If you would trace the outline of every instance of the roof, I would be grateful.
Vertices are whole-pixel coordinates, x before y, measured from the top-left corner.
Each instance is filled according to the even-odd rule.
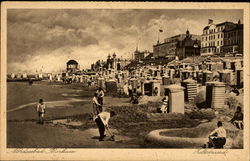
[[[209,61],[210,60],[212,62],[220,62],[223,60],[219,57],[210,57],[210,58],[199,56],[195,56],[197,57],[189,57],[184,59],[178,62],[183,63],[193,63],[193,62],[197,63],[201,63],[205,61]]]
[[[193,47],[196,40],[192,40],[191,38],[187,38],[183,40],[183,42],[182,46],[187,47]],[[200,41],[198,39],[197,41],[198,45],[200,45]]]
[[[233,28],[227,29],[226,28],[222,31],[226,31],[227,32],[235,30],[239,30],[243,29],[243,24],[236,24]]]
[[[206,28],[205,26],[203,30],[205,30],[209,29],[209,26],[206,26]]]
[[[225,22],[217,24],[216,23],[216,27],[225,25],[226,24],[230,24],[228,23],[233,24],[235,23],[231,22],[225,21]],[[205,26],[203,30],[205,30],[209,29],[210,26],[206,26],[206,28]]]
[[[72,59],[68,61],[67,64],[67,65],[70,64],[77,64],[78,66],[78,62]]]
[[[124,67],[129,68],[137,67],[138,63],[135,61],[133,61]]]
[[[230,23],[231,24],[235,24],[232,22],[225,21],[225,22],[218,24],[216,24],[216,27],[225,25],[226,24]]]

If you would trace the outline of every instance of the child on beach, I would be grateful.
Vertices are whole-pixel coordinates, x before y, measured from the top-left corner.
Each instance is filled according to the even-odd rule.
[[[45,110],[46,107],[44,101],[43,103],[43,99],[40,99],[38,104],[37,105],[37,110],[39,119],[38,122],[40,124],[44,124],[44,120]]]
[[[99,104],[103,105],[104,90],[103,92],[103,90],[100,86],[97,91],[96,91],[98,99]]]
[[[163,103],[160,110],[162,114],[163,113],[168,113],[168,96],[165,96],[162,100]]]
[[[93,120],[95,120],[95,118],[101,111],[102,113],[102,106],[98,101],[98,95],[99,94],[95,93],[93,99],[92,98],[93,106]]]

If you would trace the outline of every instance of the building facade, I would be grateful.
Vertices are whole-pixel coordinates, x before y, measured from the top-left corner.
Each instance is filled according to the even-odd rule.
[[[192,39],[190,33],[189,35],[189,31],[187,31],[186,34],[186,36],[184,40],[183,41],[179,41],[177,45],[177,55],[179,59],[180,60],[181,60],[185,58],[195,56],[199,56],[200,54],[200,47],[201,41],[197,39],[194,40]]]
[[[181,34],[164,39],[164,41],[163,43],[159,43],[153,46],[153,53],[154,57],[158,58],[160,57],[164,57],[170,59],[168,60],[172,60],[176,58],[176,56],[179,56],[180,51],[179,47],[180,42],[184,41],[187,37],[192,40],[200,40],[200,36],[198,35],[196,35],[190,34],[188,30],[187,30],[186,34]]]
[[[135,61],[139,62],[140,61],[144,59],[149,55],[150,55],[150,52],[146,50],[144,51],[139,51],[137,48],[136,51],[134,53],[134,57]]]
[[[243,24],[239,23],[241,22],[239,20],[237,25],[236,23],[235,26],[233,28],[227,29],[224,30],[224,41],[223,39],[224,44],[221,48],[221,52],[224,53],[230,53],[237,54],[235,53],[243,54]]]
[[[222,50],[222,46],[225,46],[225,31],[230,31],[237,25],[232,22],[226,22],[228,21],[219,24],[215,24],[214,25],[213,20],[208,20],[208,26],[204,27],[203,32],[203,33],[201,36],[201,54],[202,56],[211,55],[219,55],[223,52]]]
[[[124,69],[124,67],[130,63],[130,61],[126,59],[118,58],[117,57],[116,53],[113,53],[112,57],[111,58],[110,53],[108,56],[106,61],[101,61],[99,60],[95,63],[91,65],[91,70],[94,71],[112,70],[119,71]]]

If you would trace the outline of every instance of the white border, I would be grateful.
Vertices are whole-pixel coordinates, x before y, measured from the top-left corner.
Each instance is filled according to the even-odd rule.
[[[1,83],[1,125],[0,123],[1,131],[1,140],[0,159],[17,160],[34,160],[38,159],[55,160],[129,160],[193,160],[191,161],[200,160],[207,160],[220,161],[225,160],[229,161],[244,160],[249,160],[249,91],[249,3],[187,3],[177,2],[174,3],[160,2],[96,2],[3,2],[1,8]],[[11,153],[12,149],[6,149],[6,66],[7,68],[6,59],[6,46],[7,32],[6,13],[9,8],[43,9],[85,9],[89,8],[94,9],[244,9],[244,14],[243,21],[244,27],[244,108],[245,125],[244,136],[244,149],[235,150],[228,150],[227,155],[219,154],[200,154],[194,153],[198,150],[190,149],[69,149],[77,151],[75,153],[67,154],[63,153],[45,154],[25,154],[17,153],[19,154]]]

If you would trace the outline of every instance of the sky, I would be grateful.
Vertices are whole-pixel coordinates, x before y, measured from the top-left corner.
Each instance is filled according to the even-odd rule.
[[[80,65],[81,69],[90,68],[90,64],[98,60],[106,60],[108,54],[116,53],[117,57],[127,59],[132,58],[132,54],[136,48],[137,42],[139,50],[146,50],[153,51],[153,45],[157,42],[159,29],[164,30],[160,35],[161,43],[165,38],[179,34],[184,34],[187,29],[193,34],[201,35],[203,29],[208,23],[208,19],[213,19],[215,24],[220,23],[225,21],[238,22],[239,18],[243,23],[243,14],[242,10],[185,10],[177,9],[173,10],[167,9],[163,10],[155,9],[79,9],[8,9],[7,14],[7,73],[23,72],[30,73],[38,71],[49,72],[60,72],[66,69],[66,62],[71,59],[76,60]]]

